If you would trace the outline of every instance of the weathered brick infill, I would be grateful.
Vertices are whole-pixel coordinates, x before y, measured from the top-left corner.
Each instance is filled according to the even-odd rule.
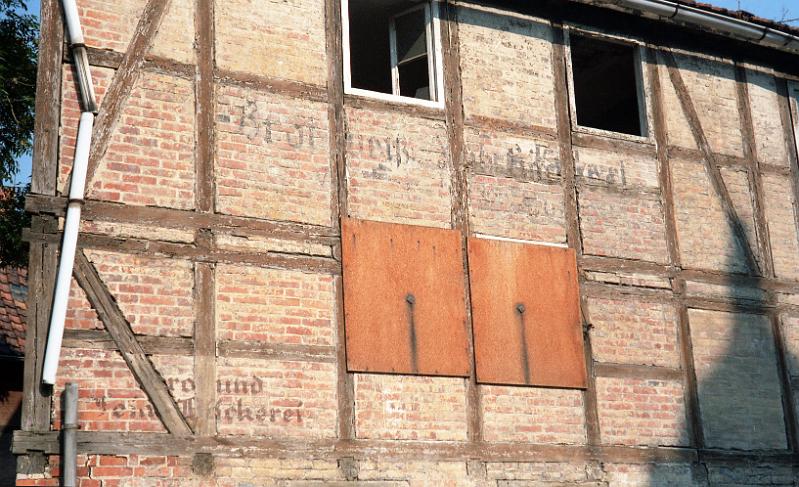
[[[22,429],[15,435],[19,486],[60,486],[61,393],[67,381],[79,384],[78,478],[80,487],[166,486],[223,487],[465,487],[799,486],[799,171],[795,133],[799,117],[798,56],[575,1],[525,2],[440,1],[436,42],[443,75],[441,104],[344,92],[341,0],[173,0],[156,16],[161,0],[77,0],[100,106],[90,159],[90,172],[57,382],[52,393],[39,387],[41,365],[80,108],[72,58],[65,52],[60,2],[43,0],[40,85],[30,213],[29,313]],[[341,218],[451,230],[467,249],[467,237],[572,248],[576,254],[579,310],[587,374],[586,389],[477,383],[470,307],[464,323],[470,370],[456,377],[348,371]],[[575,120],[570,39],[581,32],[628,44],[636,53],[643,136],[584,128]],[[119,345],[118,331],[128,331],[141,348],[148,379],[128,363],[134,348]],[[468,284],[468,257],[456,263]],[[157,23],[152,36],[141,18]],[[462,300],[471,307],[468,285]]]

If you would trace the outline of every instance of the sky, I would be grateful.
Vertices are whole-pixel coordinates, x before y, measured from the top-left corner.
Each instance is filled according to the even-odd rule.
[[[706,3],[711,3],[715,5],[733,10],[741,9],[765,18],[781,21],[796,19],[788,23],[799,27],[799,0],[702,0]],[[25,185],[30,181],[31,169],[31,155],[24,155],[18,159],[19,171],[13,181],[13,185]],[[38,15],[40,8],[40,0],[31,0],[27,2],[28,11]]]

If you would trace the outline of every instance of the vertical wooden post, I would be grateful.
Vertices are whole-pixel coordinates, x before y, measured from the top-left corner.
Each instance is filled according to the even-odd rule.
[[[746,70],[743,66],[736,64],[735,71],[739,116],[741,122],[744,156],[748,160],[749,166],[747,171],[753,195],[752,200],[757,242],[760,252],[762,275],[768,278],[774,278],[773,258],[770,246],[768,226],[765,214],[763,194],[764,194],[759,158],[757,153],[747,79]]]
[[[215,318],[215,266],[209,263],[197,262],[194,269],[195,283],[195,308],[196,312],[194,334],[194,374],[196,386],[196,406],[197,420],[194,428],[197,435],[204,436],[216,436],[216,430],[215,406],[216,402],[216,341]]]
[[[199,212],[214,212],[214,190],[215,130],[214,126],[215,118],[215,93],[214,70],[215,43],[214,0],[197,0],[195,4],[195,38],[197,63],[195,79],[196,133],[195,207]]]
[[[579,224],[579,215],[574,156],[573,152],[566,64],[565,36],[563,25],[558,22],[553,22],[552,66],[555,91],[557,130],[562,171],[562,182],[564,194],[564,210],[566,225],[567,242],[576,252],[579,261],[583,254],[581,231]],[[587,379],[587,387],[584,394],[584,410],[588,445],[596,445],[600,444],[600,435],[595,371],[594,373],[591,338],[587,326],[588,311],[585,300],[581,298],[580,302],[584,328],[584,345]],[[580,271],[580,285],[584,283],[584,277]]]
[[[474,344],[469,285],[467,239],[470,234],[468,176],[468,171],[465,159],[464,134],[464,112],[460,71],[460,44],[457,6],[449,3],[440,3],[441,36],[444,77],[444,93],[439,95],[444,97],[448,141],[451,169],[451,227],[461,232],[462,239],[465,300],[467,312],[466,322],[469,352],[469,357],[473,356]],[[482,441],[482,420],[480,390],[476,380],[475,363],[471,360],[470,375],[466,382],[467,434],[469,441],[476,442]]]
[[[60,118],[64,32],[61,9],[58,0],[42,0],[40,17],[41,33],[38,58],[31,192],[35,194],[56,195],[59,152],[59,125]],[[51,391],[43,389],[40,382],[44,351],[47,336],[52,296],[55,285],[58,249],[54,244],[42,242],[31,242],[30,247],[28,272],[29,284],[23,391],[22,426],[23,431],[48,431],[50,425]],[[46,458],[41,454],[33,454],[18,457],[18,472],[31,474],[44,472]],[[54,217],[35,216],[31,223],[32,231],[42,233],[56,233],[57,221]]]
[[[326,45],[328,68],[328,83],[327,87],[329,132],[330,160],[332,174],[331,203],[332,224],[341,235],[341,218],[348,216],[348,204],[346,172],[346,132],[343,102],[344,93],[341,8],[340,0],[325,0],[326,28]],[[347,371],[345,330],[344,326],[343,285],[341,275],[335,277],[337,337],[337,358],[338,438],[347,440],[355,438],[354,412],[354,376]],[[340,261],[340,246],[334,253]]]
[[[666,226],[666,236],[671,265],[677,270],[681,269],[681,259],[677,231],[671,169],[669,162],[667,130],[664,108],[664,103],[659,64],[655,48],[651,47],[647,49],[648,74],[652,95],[653,128],[657,149],[660,190]],[[686,409],[686,421],[690,437],[689,441],[691,445],[698,448],[704,446],[704,438],[699,407],[697,382],[694,367],[692,345],[687,309],[683,301],[684,281],[674,278],[672,290],[675,295],[678,308],[678,341],[680,348],[681,368],[683,372],[683,398]]]

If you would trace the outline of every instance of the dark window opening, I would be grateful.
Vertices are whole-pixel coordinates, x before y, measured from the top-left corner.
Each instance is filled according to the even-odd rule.
[[[578,125],[588,127],[639,136],[645,136],[645,130],[642,126],[635,48],[631,45],[605,41],[578,35],[571,35],[570,43],[576,116]]]
[[[390,0],[378,2],[371,0],[348,0],[351,87],[360,89],[426,100],[435,100],[431,18],[432,13],[430,3],[411,2],[407,0]]]

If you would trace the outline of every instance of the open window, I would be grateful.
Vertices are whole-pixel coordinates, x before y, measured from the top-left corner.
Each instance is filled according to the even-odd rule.
[[[414,2],[406,0],[342,0],[344,65],[345,92],[352,94],[364,95],[388,100],[443,107],[443,84],[439,37],[438,9],[436,1]]]
[[[636,45],[570,33],[569,41],[571,59],[572,113],[578,126],[588,128],[643,137],[648,136],[639,55]]]

